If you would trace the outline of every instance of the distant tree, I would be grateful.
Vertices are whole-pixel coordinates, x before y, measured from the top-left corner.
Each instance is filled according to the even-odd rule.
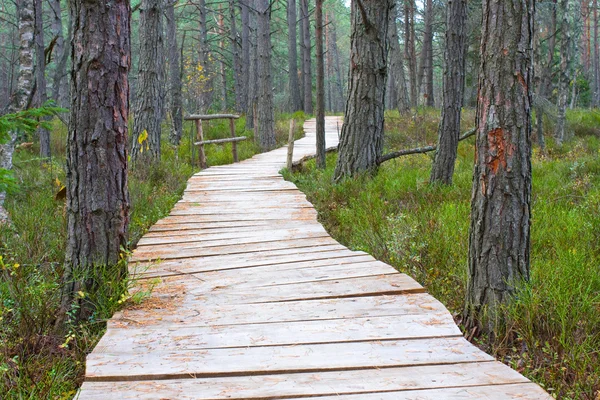
[[[287,11],[288,35],[288,69],[289,103],[290,111],[294,112],[302,110],[302,101],[300,97],[300,90],[298,78],[297,47],[297,25],[296,0],[288,0]]]
[[[35,27],[34,32],[35,51],[36,55],[35,60],[35,77],[36,85],[34,106],[40,107],[45,104],[48,99],[47,94],[46,71],[45,43],[44,38],[43,13],[43,7],[42,0],[34,0]],[[37,132],[40,142],[40,158],[48,158],[51,156],[50,151],[50,131],[44,127],[40,127]]]
[[[180,70],[180,61],[177,37],[177,26],[175,18],[175,5],[178,0],[172,0],[166,4],[165,11],[167,45],[169,69],[169,90],[171,125],[170,142],[175,145],[179,145],[182,135],[183,112],[182,108],[182,84]]]
[[[339,155],[334,176],[336,180],[365,171],[377,169],[377,159],[381,156],[383,147],[384,120],[388,46],[387,41],[387,33],[389,17],[393,4],[393,0],[354,0],[352,4],[351,62],[345,119],[342,127],[339,148]]]
[[[568,95],[570,80],[569,72],[570,67],[571,37],[571,29],[569,21],[569,0],[560,0],[561,22],[560,58],[557,110],[557,121],[555,131],[555,136],[556,142],[560,144],[567,139],[566,115],[566,111],[568,100]]]
[[[256,0],[257,30],[257,54],[258,90],[257,115],[259,138],[259,142],[261,149],[266,150],[272,149],[275,145],[274,117],[273,96],[273,87],[271,57],[271,41],[270,20],[271,8],[269,0]]]
[[[68,84],[63,84],[67,75],[66,71],[67,67],[68,52],[65,45],[69,40],[65,41],[63,34],[63,25],[61,4],[61,0],[49,0],[51,11],[51,32],[56,41],[52,52],[55,63],[55,67],[53,75],[52,93],[52,97],[58,105],[63,106],[68,102]],[[69,37],[71,26],[69,25]]]
[[[300,17],[304,21],[301,25],[302,31],[302,41],[303,75],[304,89],[303,87],[304,101],[304,111],[308,114],[313,114],[312,95],[312,88],[311,41],[309,15],[309,0],[299,0],[302,13]]]
[[[316,0],[315,15],[316,54],[316,81],[316,159],[317,167],[324,170],[326,166],[325,120],[325,92],[324,77],[325,71],[324,62],[323,11],[323,0]]]
[[[461,123],[461,113],[464,91],[466,46],[467,0],[449,0],[447,6],[446,29],[445,66],[443,85],[443,101],[441,115],[441,119],[438,130],[438,145],[433,164],[430,178],[430,182],[435,183],[451,184],[456,160]]]
[[[70,5],[73,22],[73,39],[71,49],[73,60],[70,76],[72,80],[71,111],[67,151],[67,243],[60,316],[57,321],[57,328],[61,328],[67,314],[76,320],[89,317],[93,310],[78,292],[85,293],[101,283],[91,278],[95,270],[103,266],[111,268],[124,268],[120,272],[124,277],[127,273],[126,266],[119,262],[122,250],[127,244],[129,215],[128,177],[127,172],[128,156],[127,152],[129,98],[128,75],[130,64],[130,2],[126,0],[115,0],[111,2],[76,0],[71,0]]]
[[[476,155],[473,182],[469,238],[468,275],[468,284],[464,318],[467,329],[480,328],[485,332],[493,335],[503,324],[500,306],[510,301],[517,284],[530,278],[530,267],[531,134],[531,105],[534,0],[483,0],[483,9],[481,52],[481,62],[477,111]]]
[[[395,90],[398,111],[401,115],[406,114],[410,111],[410,104],[404,68],[404,63],[402,51],[401,51],[398,38],[397,15],[397,7],[394,7],[394,10],[390,14],[390,20],[388,28],[389,48],[389,64],[388,79],[391,85]]]
[[[415,43],[415,29],[414,25],[415,21],[415,0],[404,0],[405,34],[405,58],[408,64],[410,88],[410,99],[412,107],[416,107],[418,104],[418,93],[417,70]]]
[[[134,105],[133,141],[131,155],[133,163],[141,158],[153,160],[160,160],[162,106],[161,91],[161,64],[159,58],[162,57],[159,44],[161,33],[159,29],[162,10],[162,0],[142,0],[140,8],[140,25],[139,29],[140,51],[138,66],[137,90]]]
[[[420,67],[419,65],[420,72],[418,78],[418,85],[424,99],[424,104],[431,107],[434,107],[433,82],[433,4],[433,0],[425,0],[424,26],[423,43],[421,51]]]

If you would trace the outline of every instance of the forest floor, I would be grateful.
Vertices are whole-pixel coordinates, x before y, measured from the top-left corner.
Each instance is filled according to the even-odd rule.
[[[545,155],[536,147],[533,153],[533,178],[531,248],[532,275],[530,283],[520,288],[512,305],[503,310],[510,322],[492,343],[485,337],[473,338],[474,342],[543,387],[558,399],[600,399],[600,176],[600,112],[570,111],[568,118],[576,137],[560,147],[555,145],[546,131],[548,146]],[[474,141],[473,137],[460,144],[453,185],[449,187],[429,186],[428,182],[433,154],[408,156],[384,163],[376,176],[364,176],[334,184],[332,178],[337,155],[328,155],[326,170],[316,170],[314,161],[307,162],[301,171],[294,173],[285,172],[285,176],[305,192],[318,211],[320,221],[334,238],[351,249],[364,251],[410,275],[424,285],[429,293],[444,303],[460,324],[467,279],[468,236]],[[400,118],[397,112],[386,114],[386,152],[436,143],[439,110],[420,110],[415,117]],[[473,127],[473,111],[465,111],[463,132]]]
[[[128,303],[140,301],[139,295],[131,298],[127,290],[135,282],[113,280],[109,275],[101,278],[110,283],[96,293],[85,294],[86,300],[95,303],[96,312],[85,324],[69,325],[67,337],[53,334],[54,317],[59,307],[60,279],[65,251],[66,233],[65,200],[59,193],[65,181],[66,126],[58,120],[53,121],[52,138],[52,161],[41,165],[36,144],[25,144],[15,152],[14,166],[17,188],[7,197],[6,206],[12,218],[12,226],[0,226],[0,399],[68,399],[74,396],[83,378],[85,357],[94,347],[105,331],[106,320]],[[191,135],[196,131],[191,123],[185,122],[182,144],[178,147],[168,144],[168,126],[163,126],[162,160],[152,166],[130,165],[129,186],[131,205],[129,250],[133,249],[141,236],[159,219],[169,214],[172,207],[179,200],[189,178],[199,168],[191,166]],[[251,157],[260,151],[254,142],[252,132],[244,129],[246,119],[240,118],[236,123],[237,136],[246,136],[250,139],[238,144],[239,160]],[[206,146],[208,165],[232,164],[231,144]],[[204,122],[205,140],[229,137],[228,120]],[[276,130],[278,148],[287,143],[290,115],[277,115]],[[302,137],[301,124],[297,124],[296,138]],[[299,123],[304,119],[303,113],[293,115]]]

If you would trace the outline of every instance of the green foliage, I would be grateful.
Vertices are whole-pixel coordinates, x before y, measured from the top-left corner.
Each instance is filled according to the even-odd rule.
[[[600,139],[596,136],[578,137],[558,148],[550,142],[545,156],[534,150],[531,247],[532,275],[531,282],[518,290],[514,303],[503,309],[510,323],[488,350],[546,388],[558,398],[571,399],[595,398],[600,388],[600,261]],[[473,158],[473,138],[460,143],[453,187],[428,186],[431,159],[429,155],[412,155],[384,163],[375,177],[363,176],[334,184],[332,178],[336,155],[329,155],[326,171],[317,170],[313,161],[308,162],[302,172],[291,174],[286,171],[286,177],[297,184],[318,209],[320,220],[336,240],[354,249],[366,251],[418,280],[455,315],[461,315],[464,302],[467,278],[468,237]],[[389,136],[385,139],[396,149],[412,147],[417,143],[405,133],[417,130],[414,118],[387,120]],[[437,124],[425,111],[421,124],[428,126],[424,142],[434,140]],[[594,120],[595,113],[576,111],[581,121]]]

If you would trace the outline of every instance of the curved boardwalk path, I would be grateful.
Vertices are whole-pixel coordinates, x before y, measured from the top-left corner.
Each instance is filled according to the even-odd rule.
[[[158,222],[141,240],[131,259],[131,269],[139,272],[147,285],[159,281],[150,298],[137,308],[120,312],[110,320],[108,331],[87,360],[86,378],[79,399],[288,399],[303,398],[363,400],[387,399],[545,399],[550,397],[536,385],[467,342],[442,304],[426,293],[416,281],[363,252],[351,251],[333,240],[317,221],[317,214],[303,194],[278,174],[286,159],[285,147],[233,165],[212,167],[193,176],[184,195],[168,217]],[[314,153],[314,120],[305,123],[306,137],[295,143],[295,159]],[[337,118],[327,118],[327,145],[337,144]]]

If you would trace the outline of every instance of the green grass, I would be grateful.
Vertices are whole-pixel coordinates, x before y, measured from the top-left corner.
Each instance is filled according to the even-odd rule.
[[[512,305],[504,309],[510,324],[490,346],[481,337],[478,344],[544,387],[559,399],[597,399],[600,388],[600,138],[594,135],[579,136],[559,148],[549,139],[547,155],[534,151],[531,243],[532,277],[530,283],[519,290]],[[302,171],[292,174],[286,171],[286,177],[296,183],[318,210],[319,218],[334,238],[353,249],[366,251],[417,279],[457,317],[462,311],[465,294],[473,155],[473,138],[460,144],[453,187],[428,186],[432,155],[412,155],[384,163],[375,177],[363,176],[333,184],[332,180],[336,154],[328,156],[328,168],[323,171],[317,170],[313,161],[308,162]],[[422,109],[416,119],[388,115],[386,126],[388,150],[413,147],[418,136],[421,144],[435,142],[438,111]],[[575,128],[582,131],[595,129],[586,115]],[[466,111],[464,130],[468,129],[472,111]]]
[[[142,292],[130,299],[127,289],[136,282],[118,279],[107,269],[100,269],[96,278],[107,283],[94,293],[86,294],[86,300],[94,304],[96,311],[92,318],[76,326],[68,326],[68,336],[57,336],[54,332],[54,316],[59,308],[60,280],[65,251],[66,233],[65,202],[54,197],[65,180],[65,150],[67,133],[65,125],[55,119],[51,136],[52,162],[41,166],[36,142],[21,148],[15,153],[14,168],[18,189],[9,195],[5,205],[12,218],[13,226],[0,226],[0,354],[0,399],[67,399],[74,395],[83,378],[85,357],[93,348],[104,332],[106,320],[127,302],[139,301]],[[132,166],[129,172],[129,187],[131,204],[129,248],[133,249],[141,236],[159,219],[167,216],[185,188],[187,180],[198,168],[191,165],[191,133],[195,131],[191,122],[185,122],[182,144],[178,148],[169,144],[167,123],[163,127],[162,159],[159,164],[148,166]],[[239,160],[247,159],[260,151],[254,142],[253,133],[244,129],[245,119],[236,120],[236,136],[248,136],[247,140],[238,145]],[[208,166],[232,163],[231,144],[206,146]],[[229,121],[212,121],[204,126],[205,139],[229,137]],[[276,116],[276,139],[279,146],[287,143],[290,114]],[[299,138],[303,133],[299,123],[295,135]],[[302,113],[293,115],[299,122],[305,118]]]

